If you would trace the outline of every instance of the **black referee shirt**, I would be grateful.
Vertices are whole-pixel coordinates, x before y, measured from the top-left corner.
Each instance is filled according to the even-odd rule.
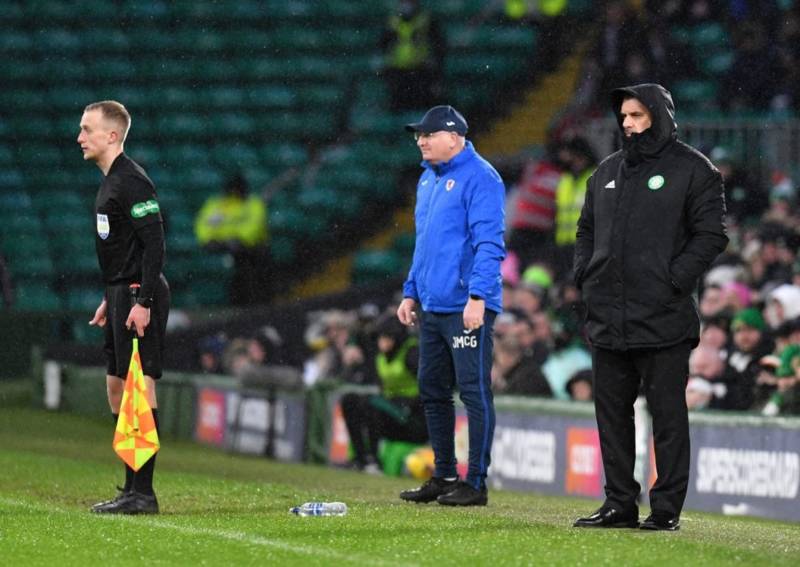
[[[151,299],[163,267],[165,252],[165,242],[162,217],[154,185],[141,166],[122,153],[114,160],[98,192],[95,204],[96,226],[96,250],[105,285],[141,283],[140,297]]]

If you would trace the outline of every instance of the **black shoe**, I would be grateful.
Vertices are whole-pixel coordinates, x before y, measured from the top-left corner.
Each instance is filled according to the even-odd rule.
[[[487,505],[488,499],[487,489],[485,487],[480,490],[474,488],[465,482],[459,482],[456,488],[446,494],[441,495],[437,498],[437,502],[442,505],[453,506],[483,506]]]
[[[574,522],[573,527],[592,528],[636,528],[639,526],[638,515],[638,510],[635,508],[626,512],[623,512],[614,508],[603,506],[590,516],[578,519]]]
[[[104,514],[123,514],[127,515],[146,514],[159,514],[159,506],[155,494],[147,495],[133,491],[121,494],[117,499],[105,505],[96,508],[92,507],[92,512]]]
[[[124,488],[117,486],[118,493],[114,498],[99,502],[93,505],[90,509],[90,511],[95,512],[99,512],[103,508],[107,507],[110,505],[114,504],[118,501],[128,493]]]
[[[641,524],[640,529],[644,530],[663,531],[678,531],[680,528],[679,516],[673,516],[669,514],[657,513],[651,513]]]
[[[402,491],[399,498],[406,501],[420,503],[428,503],[434,501],[440,496],[454,490],[458,484],[457,480],[448,481],[442,478],[433,477],[418,488]]]

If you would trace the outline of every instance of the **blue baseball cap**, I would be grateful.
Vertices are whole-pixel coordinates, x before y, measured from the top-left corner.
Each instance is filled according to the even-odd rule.
[[[439,105],[428,110],[420,122],[408,124],[404,128],[410,132],[419,132],[427,134],[440,131],[447,131],[457,133],[463,137],[468,131],[468,126],[464,117],[456,110],[452,106],[446,105]]]

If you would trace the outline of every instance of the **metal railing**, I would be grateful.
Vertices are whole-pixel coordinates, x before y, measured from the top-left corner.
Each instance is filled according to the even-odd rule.
[[[767,183],[773,171],[777,170],[796,178],[800,172],[800,120],[796,119],[786,120],[750,118],[731,118],[729,119],[690,119],[679,123],[678,133],[680,139],[709,155],[713,148],[721,146],[727,150],[735,163],[746,169],[755,178]],[[616,122],[613,118],[593,120],[586,125],[585,132],[599,156],[604,157],[619,148],[619,132]]]

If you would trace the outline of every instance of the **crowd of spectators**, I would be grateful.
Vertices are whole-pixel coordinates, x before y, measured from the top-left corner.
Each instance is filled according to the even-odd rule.
[[[698,80],[711,85],[713,100],[703,100],[704,108],[728,111],[767,111],[786,113],[800,103],[800,41],[800,4],[776,0],[734,0],[719,2],[708,0],[678,0],[633,2],[624,0],[610,0],[599,15],[601,21],[597,37],[590,50],[583,87],[585,102],[601,113],[607,110],[605,93],[620,85],[654,82],[669,85],[681,80]]]

